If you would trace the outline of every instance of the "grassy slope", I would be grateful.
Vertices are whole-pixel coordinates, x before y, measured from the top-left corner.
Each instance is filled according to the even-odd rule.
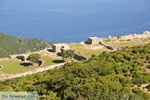
[[[125,40],[121,40],[117,39],[113,40],[112,38],[112,40],[107,38],[108,39],[104,39],[104,43],[105,43],[112,46],[113,47],[117,47],[115,48],[120,47],[127,47],[128,46],[129,47],[141,45],[146,45],[144,44],[150,43],[150,38],[143,38],[139,39]]]
[[[56,63],[61,63],[62,60],[60,59],[54,59],[47,56],[43,56],[41,59],[43,60],[43,64],[39,67],[47,67],[51,65],[58,64]],[[58,62],[59,61],[61,62]]]
[[[97,55],[104,51],[109,51],[107,49],[100,45],[89,45],[75,44],[69,44],[70,48],[74,50],[75,50],[76,53],[86,57],[89,58],[93,55]]]
[[[37,91],[39,95],[42,98],[54,98],[50,100],[55,100],[55,96],[59,97],[64,100],[74,100],[79,99],[84,100],[84,98],[87,100],[99,100],[98,98],[102,98],[100,100],[149,100],[150,96],[149,94],[145,94],[143,91],[136,88],[133,89],[133,84],[137,84],[139,86],[142,84],[149,83],[150,79],[148,74],[143,76],[143,63],[150,64],[150,43],[149,45],[136,47],[132,48],[127,48],[123,51],[117,51],[110,53],[104,53],[87,61],[69,63],[62,67],[58,69],[55,69],[41,73],[36,74],[9,80],[8,80],[4,82],[0,82],[0,91],[11,91],[9,90],[18,91]],[[121,99],[120,97],[124,98],[125,97],[127,99]],[[142,78],[140,77],[146,77],[144,78],[140,79]],[[26,85],[23,84],[26,83]]]
[[[19,64],[24,63],[25,63],[25,62],[17,60],[13,60],[7,59],[6,60],[2,60],[0,61],[0,65],[4,67],[0,70],[0,73],[9,74],[15,74],[20,73],[31,70],[36,69],[31,66],[25,66]],[[59,58],[60,59],[56,58],[55,59],[48,56],[42,56],[41,59],[43,62],[43,64],[39,67],[48,67],[48,66],[60,63],[64,62],[63,61],[63,60]]]
[[[8,74],[15,74],[20,73],[31,70],[36,69],[31,66],[24,66],[19,64],[23,63],[25,62],[13,60],[6,60],[4,61],[0,61],[0,65],[4,67],[0,70],[1,73]],[[43,62],[43,64],[39,67],[47,67],[51,65],[57,64],[57,62],[54,62],[55,60],[49,57],[45,56],[41,58]]]
[[[90,58],[92,54],[93,55],[97,55],[104,51],[110,51],[104,47],[103,46],[99,44],[100,45],[91,45],[75,44],[71,43],[68,45],[72,48],[71,49],[75,50],[75,52],[88,58]],[[131,40],[119,40],[117,39],[113,40],[113,39],[111,40],[108,38],[104,39],[103,38],[103,42],[115,48],[124,47],[131,47],[135,46],[144,45],[150,43],[150,38],[135,39]]]
[[[33,39],[29,40],[24,38],[18,37],[9,36],[4,34],[0,33],[0,58],[2,57],[6,57],[10,55],[15,54],[23,53],[31,51],[36,51],[41,50],[45,48],[50,46],[51,45],[46,42],[42,40],[38,39]]]
[[[20,73],[33,69],[30,67],[26,67],[22,65],[19,64],[24,62],[18,62],[14,60],[8,60],[6,61],[0,61],[0,65],[4,67],[0,70],[1,73],[9,74],[13,74]]]

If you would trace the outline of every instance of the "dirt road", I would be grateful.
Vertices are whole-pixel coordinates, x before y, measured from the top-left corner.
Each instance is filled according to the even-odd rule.
[[[50,69],[54,69],[53,68],[61,66],[65,64],[66,63],[62,63],[60,64],[52,65],[48,67],[40,68],[34,69],[36,70],[28,71],[23,73],[17,74],[9,75],[6,77],[0,79],[2,82],[2,80],[14,78],[24,76],[29,75],[40,72],[46,71]]]

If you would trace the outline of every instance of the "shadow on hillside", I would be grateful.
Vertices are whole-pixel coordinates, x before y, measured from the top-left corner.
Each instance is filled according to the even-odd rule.
[[[53,49],[47,49],[48,52],[54,52]]]
[[[42,61],[40,60],[37,61],[39,67],[40,66],[42,65]]]
[[[20,63],[20,65],[27,67],[32,66],[32,63]]]
[[[62,60],[53,60],[54,63],[64,63],[66,61]]]
[[[26,67],[33,66],[33,64],[29,62],[23,62],[25,63],[21,63],[19,64]],[[39,66],[38,67],[42,65],[42,61],[40,60],[39,60],[35,63]]]

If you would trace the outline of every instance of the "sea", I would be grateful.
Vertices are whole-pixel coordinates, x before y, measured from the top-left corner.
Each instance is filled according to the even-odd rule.
[[[89,37],[94,36],[105,38],[109,36],[118,36],[137,33],[140,34],[144,31],[150,31],[150,0],[0,0],[0,33],[4,33],[9,35],[28,38],[28,39],[35,38],[40,38],[46,41],[51,42],[73,42],[77,43],[85,40]]]

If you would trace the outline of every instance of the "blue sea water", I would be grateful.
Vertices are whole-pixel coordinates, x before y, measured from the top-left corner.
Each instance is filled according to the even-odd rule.
[[[150,0],[0,0],[0,31],[9,35],[15,36],[19,36],[27,38],[41,38],[47,41],[66,42],[79,42],[85,40],[87,37],[92,36],[106,37],[109,36],[126,35],[132,33],[141,33],[146,30],[150,30]]]

